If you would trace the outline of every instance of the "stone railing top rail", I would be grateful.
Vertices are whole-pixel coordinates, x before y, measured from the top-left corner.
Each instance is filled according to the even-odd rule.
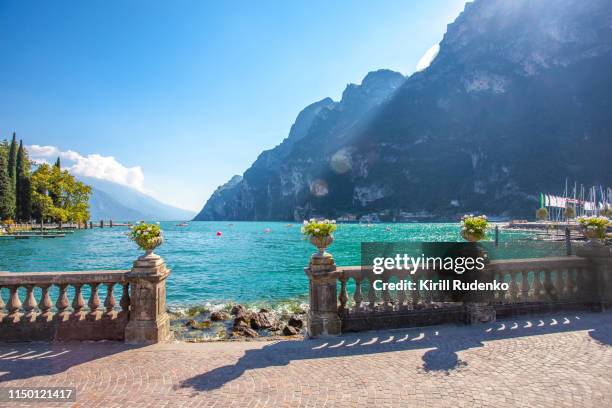
[[[127,282],[126,275],[130,270],[100,270],[96,271],[52,272],[0,272],[0,286],[29,285],[46,285],[77,284],[100,283],[123,282]]]
[[[518,271],[532,269],[545,269],[568,268],[584,267],[588,265],[589,261],[585,258],[574,256],[565,256],[561,257],[534,258],[520,259],[492,260],[487,267],[489,270],[500,271]],[[338,278],[345,277],[349,278],[362,276],[372,273],[372,266],[340,266],[333,272],[327,274],[331,277],[335,276]],[[385,272],[385,274],[395,275],[396,274],[401,275],[409,273],[405,270],[400,270],[392,269]]]

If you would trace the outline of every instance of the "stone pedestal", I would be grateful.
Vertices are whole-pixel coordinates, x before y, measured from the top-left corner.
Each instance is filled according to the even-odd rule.
[[[171,336],[169,321],[169,317],[166,312],[166,279],[169,275],[170,271],[161,257],[152,253],[141,257],[135,261],[131,270],[126,276],[130,284],[131,307],[129,321],[125,330],[125,343],[152,343],[169,340]]]
[[[487,303],[469,302],[465,304],[465,320],[467,324],[471,324],[488,323],[495,322],[496,318],[496,312],[494,307]]]
[[[584,293],[585,300],[592,305],[593,310],[604,311],[612,305],[612,246],[606,245],[598,241],[590,241],[583,246],[576,249],[576,255],[582,257],[587,258],[591,264],[593,275],[589,283],[590,290]]]
[[[341,322],[338,315],[337,296],[337,286],[336,267],[332,254],[326,253],[322,255],[318,254],[313,255],[310,260],[309,266],[305,268],[305,272],[309,279],[309,287],[310,309],[308,319],[308,334],[311,338],[330,336],[336,336],[341,334]]]

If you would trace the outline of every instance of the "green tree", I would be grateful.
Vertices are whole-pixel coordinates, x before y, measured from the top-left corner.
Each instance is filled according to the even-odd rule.
[[[15,211],[13,194],[10,177],[8,173],[8,161],[9,147],[6,141],[0,142],[0,221],[8,219],[13,217]]]
[[[60,157],[58,157],[55,163],[55,167],[58,167],[56,168],[61,169],[61,166]]]
[[[549,212],[548,211],[545,207],[540,207],[536,212],[536,218],[539,220],[547,220]]]
[[[54,165],[41,164],[32,175],[32,199],[34,214],[38,219],[47,220],[51,220],[57,222],[71,222],[84,223],[89,220],[89,198],[91,194],[91,187],[79,182],[67,171],[62,171]]]
[[[17,157],[16,171],[17,175],[16,192],[16,218],[21,221],[30,221],[32,214],[32,197],[30,173],[30,164],[27,155],[27,153],[23,146],[23,142],[20,141]]]
[[[10,145],[9,149],[8,162],[8,173],[11,180],[13,192],[17,191],[16,190],[16,173],[17,151],[16,134],[14,131]]]

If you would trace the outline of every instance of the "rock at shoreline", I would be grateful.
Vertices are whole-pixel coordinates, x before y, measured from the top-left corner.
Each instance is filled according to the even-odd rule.
[[[234,316],[239,316],[247,313],[247,311],[245,307],[242,305],[238,304],[233,306],[230,313]]]
[[[217,311],[212,313],[211,312],[210,319],[212,321],[222,321],[229,320],[231,317],[227,312],[223,311]]]
[[[185,324],[185,326],[189,327],[195,330],[203,330],[209,328],[211,324],[211,321],[208,321],[198,322],[192,319],[189,319]]]
[[[233,332],[232,333],[234,337],[242,336],[245,337],[253,338],[258,337],[258,333],[254,330],[248,327],[241,327],[237,328],[234,328]]]
[[[288,336],[296,335],[300,333],[299,329],[289,325],[286,325],[283,329],[283,335]]]
[[[266,312],[260,311],[261,312],[251,314],[251,318],[250,323],[252,328],[256,330],[267,329],[273,330],[280,330],[279,323],[273,313],[265,311]]]
[[[301,329],[304,325],[303,319],[299,317],[294,315],[288,320],[288,326],[294,327],[298,329]]]

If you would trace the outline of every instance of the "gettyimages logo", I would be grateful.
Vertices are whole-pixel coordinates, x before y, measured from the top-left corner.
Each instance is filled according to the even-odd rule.
[[[492,272],[486,269],[490,259],[486,250],[474,243],[446,243],[431,242],[418,243],[398,242],[392,243],[372,242],[361,244],[362,269],[370,270],[374,276],[372,282],[374,290],[404,290],[425,292],[429,291],[442,292],[452,301],[464,301],[468,298],[485,298],[497,291],[509,290],[509,283],[495,280]]]

